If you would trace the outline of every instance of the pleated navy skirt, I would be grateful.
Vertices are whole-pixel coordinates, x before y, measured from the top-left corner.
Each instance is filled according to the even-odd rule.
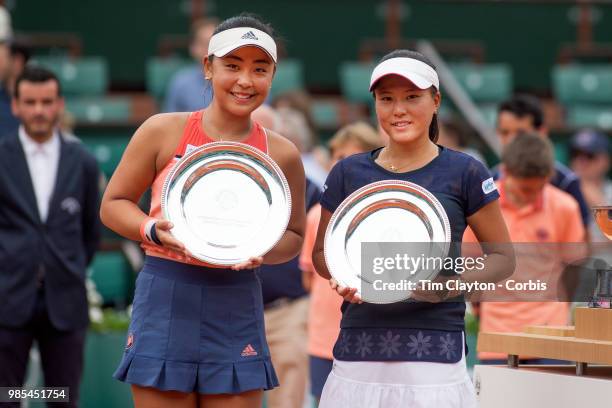
[[[203,394],[235,394],[258,389],[269,390],[279,385],[272,365],[265,335],[261,289],[259,278],[254,270],[233,271],[228,269],[217,269],[185,264],[147,255],[144,266],[137,279],[132,316],[124,355],[114,377],[122,382],[164,390],[174,390],[188,393],[195,392]]]

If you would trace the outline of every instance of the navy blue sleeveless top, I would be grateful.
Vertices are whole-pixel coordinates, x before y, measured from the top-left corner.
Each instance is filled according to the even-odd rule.
[[[391,304],[351,304],[344,301],[342,308],[341,334],[334,350],[334,357],[343,360],[365,361],[369,360],[384,361],[413,360],[443,362],[455,362],[459,360],[461,353],[452,356],[448,353],[415,353],[412,359],[410,345],[413,339],[420,348],[423,339],[444,341],[438,344],[429,344],[434,348],[438,345],[445,351],[448,347],[448,341],[456,342],[464,328],[465,302],[428,303],[409,300]],[[348,157],[337,163],[328,176],[321,199],[322,207],[333,213],[342,201],[357,189],[374,182],[391,179],[408,181],[417,184],[430,191],[440,202],[446,211],[451,227],[451,241],[460,243],[467,224],[466,218],[472,215],[485,205],[499,198],[490,173],[482,163],[468,155],[439,146],[439,154],[431,162],[420,168],[406,173],[393,173],[374,162],[382,148]],[[394,349],[398,353],[391,353],[386,348],[382,354],[374,353],[379,337],[384,345],[386,336],[397,337],[398,344],[408,344],[403,353],[401,347]],[[347,336],[355,338],[357,346],[370,338],[372,342],[372,348],[355,347],[352,353],[346,342]],[[363,353],[369,349],[372,353]],[[403,342],[404,338],[410,341]]]

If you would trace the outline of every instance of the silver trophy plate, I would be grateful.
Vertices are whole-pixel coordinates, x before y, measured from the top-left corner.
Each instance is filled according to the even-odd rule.
[[[371,290],[371,285],[370,275],[362,267],[362,243],[370,243],[367,248],[385,254],[389,251],[390,243],[401,243],[403,249],[407,247],[404,243],[413,243],[419,253],[425,248],[424,256],[444,258],[448,253],[451,235],[450,226],[446,212],[439,201],[429,191],[414,183],[397,180],[387,180],[369,184],[357,190],[344,200],[332,215],[326,231],[324,246],[325,261],[331,274],[342,286],[357,288],[357,292],[366,303],[391,303],[408,299],[412,293],[406,289],[380,296]],[[410,281],[431,280],[436,276],[440,269],[424,268],[406,276]]]
[[[254,256],[262,256],[275,246],[285,232],[291,213],[291,197],[287,180],[279,167],[269,156],[257,149],[245,144],[233,142],[217,142],[207,144],[185,155],[170,171],[163,186],[161,202],[163,216],[174,224],[172,235],[184,244],[194,257],[207,263],[223,266],[233,265],[245,261]]]

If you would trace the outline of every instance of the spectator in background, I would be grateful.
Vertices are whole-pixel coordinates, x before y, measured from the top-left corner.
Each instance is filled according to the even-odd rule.
[[[280,108],[275,111],[279,113],[275,119],[275,124],[279,126],[284,135],[295,144],[298,149],[302,152],[301,156],[302,162],[306,169],[306,162],[304,152],[299,148],[308,142],[310,135],[305,124],[305,118],[301,112],[287,108]],[[308,211],[312,206],[318,202],[320,191],[319,187],[310,177],[306,172],[306,210]],[[272,109],[262,105],[259,110],[263,108]]]
[[[303,114],[305,121],[311,133],[310,137],[311,137],[310,143],[314,145],[319,142],[317,131],[317,127],[312,112],[312,98],[308,93],[302,90],[292,90],[294,91],[285,92],[275,97],[273,104],[275,108],[281,110],[285,108],[290,108],[298,111]]]
[[[12,112],[10,103],[11,99],[10,95],[14,92],[14,85],[18,76],[22,73],[30,57],[30,53],[28,48],[15,42],[11,42],[3,41],[0,37],[0,137],[16,133],[19,126],[19,120]]]
[[[76,124],[76,119],[73,114],[66,110],[65,110],[61,116],[60,116],[58,125],[60,130],[62,134],[77,138],[74,131]]]
[[[458,123],[447,121],[440,121],[440,132],[438,142],[439,144],[454,150],[466,153],[483,163],[486,163],[483,157],[478,151],[467,146],[465,132]]]
[[[282,107],[277,109],[280,122],[279,125],[288,133],[287,136],[296,146],[301,153],[303,159],[305,150],[311,146],[312,134],[307,122],[306,118],[303,113],[295,109],[288,107]]]
[[[262,284],[266,336],[272,359],[281,387],[267,392],[267,407],[272,408],[302,408],[307,380],[308,365],[306,352],[308,296],[302,284],[302,278],[297,256],[288,262],[275,265],[261,265],[259,272]],[[286,135],[290,140],[295,141],[294,133],[302,124],[297,120],[303,117],[297,112],[291,116],[281,115],[269,106],[262,105],[252,113],[251,118],[268,129]],[[305,193],[305,210],[307,211],[319,202],[320,189],[307,178]]]
[[[313,266],[312,255],[320,217],[321,207],[317,204],[307,214],[306,230],[304,239],[304,243],[300,257],[300,268],[303,273],[304,287],[310,291],[310,305],[308,321],[308,351],[310,363],[310,378],[311,392],[318,402],[320,398],[326,380],[332,368],[333,360],[332,349],[340,331],[341,310],[342,298],[334,291],[330,287],[328,282],[317,274]],[[364,122],[357,122],[340,129],[329,142],[332,166],[341,160],[354,154],[369,151],[381,147],[382,143],[378,134],[371,126]]]
[[[54,74],[43,68],[29,67],[17,78],[12,108],[22,124],[17,132],[0,140],[0,241],[2,249],[0,253],[0,357],[0,382],[2,386],[19,387],[23,385],[31,345],[35,339],[40,352],[46,387],[69,387],[70,401],[66,406],[77,407],[83,362],[83,349],[88,322],[88,307],[85,284],[85,273],[99,243],[99,197],[98,182],[99,172],[95,158],[80,144],[62,134],[56,127],[64,105],[59,82]]]
[[[12,31],[11,20],[10,15],[4,6],[0,3],[0,39],[9,40],[12,36]]]
[[[264,128],[275,131],[281,131],[281,118],[274,108],[267,105],[260,105],[251,115],[251,119],[256,122],[262,125]]]
[[[555,274],[561,275],[564,263],[580,258],[580,254],[576,254],[576,246],[571,248],[551,245],[557,243],[577,243],[585,241],[585,232],[578,205],[570,195],[549,184],[549,179],[554,173],[554,155],[551,143],[535,134],[521,134],[506,145],[502,155],[503,176],[496,182],[500,197],[501,211],[509,230],[512,242],[520,244],[516,249],[517,266],[511,278],[518,282],[542,280],[547,283],[548,293],[513,292],[500,289],[490,296],[496,297],[480,303],[480,332],[522,332],[525,327],[533,325],[567,325],[569,320],[569,303],[551,301],[550,296],[556,296],[559,282]],[[479,352],[478,356],[483,363],[500,364],[507,355],[490,352]],[[477,239],[469,227],[463,237],[463,243],[476,243]],[[522,361],[528,363],[545,363],[551,361],[537,360]],[[536,296],[549,300],[535,302]],[[526,301],[509,301],[518,298]]]
[[[507,145],[520,133],[535,133],[542,137],[548,137],[548,130],[544,123],[544,115],[540,104],[537,98],[529,95],[517,95],[501,104],[498,109],[497,124],[497,133],[503,148]],[[556,187],[570,194],[579,203],[582,219],[584,224],[587,229],[591,219],[589,208],[585,200],[580,187],[580,182],[577,176],[568,168],[556,160],[554,163],[554,172],[551,178],[550,183]],[[494,167],[493,172],[495,180],[500,177],[500,171]]]
[[[25,46],[25,45],[15,41],[10,43],[10,60],[8,82],[9,82],[11,91],[13,91],[14,84],[25,68],[26,64],[29,62],[31,54],[29,47]]]
[[[10,46],[8,42],[8,39],[0,37],[0,138],[16,132],[19,125],[19,122],[12,112],[11,107],[11,93],[9,85],[10,72],[11,68]]]
[[[610,145],[608,136],[592,130],[584,130],[572,136],[570,147],[570,163],[572,170],[576,172],[581,182],[582,191],[589,207],[600,205],[608,205],[612,204],[612,182],[607,176],[610,169]],[[593,241],[599,241],[603,242],[607,241],[595,223],[591,223],[590,232]]]
[[[295,116],[294,122],[298,126],[291,130],[293,138],[288,134],[286,136],[290,138],[298,148],[301,153],[302,160],[307,177],[321,189],[327,176],[327,167],[328,157],[326,153],[323,149],[316,146],[318,141],[318,131],[312,113],[312,102],[310,97],[305,91],[292,91],[280,95],[275,99],[274,104],[278,111],[285,116]]]
[[[203,59],[207,56],[208,48],[210,39],[218,22],[216,19],[202,19],[193,23],[191,30],[191,42],[189,51],[194,61],[193,65],[183,69],[176,73],[170,82],[166,95],[166,99],[163,108],[164,112],[188,112],[200,110],[208,106],[212,99],[212,87],[208,79],[205,78],[202,68]]]

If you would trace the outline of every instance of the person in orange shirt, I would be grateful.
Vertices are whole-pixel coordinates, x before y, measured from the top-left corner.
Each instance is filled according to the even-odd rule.
[[[306,227],[303,246],[300,257],[300,267],[303,272],[304,286],[310,290],[311,296],[308,324],[308,351],[310,358],[310,373],[311,393],[318,401],[321,396],[322,390],[328,375],[332,368],[333,358],[332,351],[340,330],[341,313],[340,309],[343,299],[329,286],[329,282],[317,274],[314,268],[312,260],[312,253],[317,233],[321,211],[321,207],[318,203],[307,213]],[[346,126],[340,129],[329,142],[331,153],[331,167],[340,160],[351,155],[372,150],[382,146],[382,141],[379,135],[371,126],[364,122],[358,122]]]
[[[567,325],[569,317],[569,303],[550,301],[551,295],[555,296],[561,288],[557,287],[563,265],[571,259],[579,257],[573,245],[573,251],[564,251],[554,243],[565,243],[584,242],[585,232],[578,204],[570,195],[548,183],[554,169],[553,149],[549,141],[534,134],[521,134],[506,146],[502,155],[503,177],[497,181],[501,209],[517,252],[517,265],[514,275],[509,278],[517,281],[540,280],[547,283],[548,288],[545,294],[547,301],[532,301],[537,295],[508,291],[504,285],[490,297],[491,301],[483,301],[480,305],[480,332],[522,332],[527,325]],[[504,361],[505,355],[491,352],[478,352],[481,363],[496,363]],[[463,239],[464,243],[478,242],[472,231],[467,229]],[[500,302],[494,300],[509,300],[513,298],[523,298],[531,301]],[[545,361],[528,359],[527,363],[541,363]]]

